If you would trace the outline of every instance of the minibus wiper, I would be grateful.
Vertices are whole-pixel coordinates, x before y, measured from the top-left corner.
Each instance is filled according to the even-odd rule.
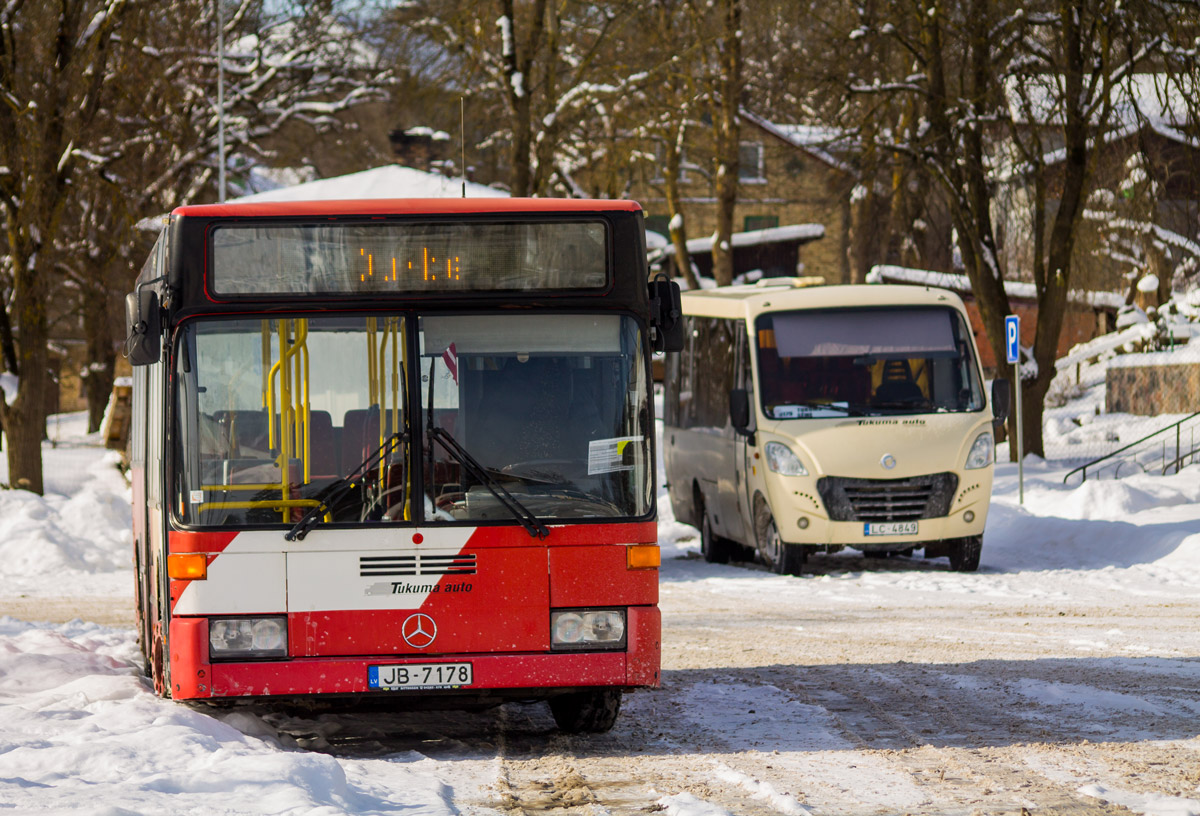
[[[367,456],[353,472],[332,482],[316,494],[318,504],[309,510],[284,536],[287,541],[302,541],[320,518],[348,493],[359,486],[359,480],[377,465],[392,450],[409,441],[409,436],[407,432],[403,434],[393,433],[377,448]]]
[[[828,403],[819,403],[801,402],[774,406],[773,413],[778,412],[780,408],[801,408],[813,411],[826,410],[839,411],[851,416],[865,416],[869,414],[861,408],[852,406],[848,404]],[[780,417],[776,416],[775,418],[811,418],[802,416],[794,417]]]
[[[430,424],[426,434],[438,442],[471,476],[484,485],[503,506],[516,518],[532,538],[545,539],[550,531],[538,518],[515,497],[445,429]]]

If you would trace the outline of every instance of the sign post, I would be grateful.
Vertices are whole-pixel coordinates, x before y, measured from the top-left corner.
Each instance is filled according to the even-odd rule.
[[[1019,315],[1007,315],[1005,320],[1006,357],[1008,363],[1014,365],[1014,381],[1016,432],[1016,446],[1019,482],[1019,503],[1023,505],[1023,426],[1021,386],[1020,349]]]

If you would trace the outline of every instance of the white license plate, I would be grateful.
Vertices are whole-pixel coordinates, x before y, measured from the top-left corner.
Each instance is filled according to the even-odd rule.
[[[864,535],[869,536],[887,536],[916,535],[918,532],[918,522],[914,521],[908,522],[896,522],[864,523]]]
[[[369,687],[375,689],[393,690],[400,689],[434,689],[455,688],[472,685],[473,681],[472,663],[411,663],[409,664],[369,666]]]

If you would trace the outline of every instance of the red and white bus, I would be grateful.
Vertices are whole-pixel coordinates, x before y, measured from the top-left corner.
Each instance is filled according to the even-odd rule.
[[[138,610],[147,669],[159,694],[185,700],[371,698],[400,706],[480,706],[512,700],[547,700],[560,729],[606,731],[616,719],[622,691],[659,685],[660,656],[650,354],[681,344],[677,286],[664,280],[648,282],[642,212],[629,201],[474,199],[189,205],[175,210],[127,300],[128,354],[135,367],[131,447]]]

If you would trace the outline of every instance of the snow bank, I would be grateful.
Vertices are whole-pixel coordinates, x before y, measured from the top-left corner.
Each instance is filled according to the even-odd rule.
[[[39,596],[127,596],[132,590],[131,492],[118,468],[119,453],[104,450],[98,434],[86,435],[86,412],[52,418],[47,429],[53,442],[44,446],[43,457],[45,496],[19,490],[0,490],[0,561],[4,566],[0,594]],[[7,462],[0,456],[0,482],[7,482]]]
[[[116,814],[139,813],[227,813],[384,814],[401,810],[414,816],[448,816],[456,813],[445,785],[418,762],[406,763],[403,755],[388,762],[343,762],[331,756],[297,750],[280,739],[261,719],[232,712],[222,718],[154,697],[138,670],[135,640],[130,632],[77,622],[48,628],[0,617],[0,751],[5,769],[0,777],[0,804],[24,812]],[[395,791],[405,791],[402,803],[396,801]]]

